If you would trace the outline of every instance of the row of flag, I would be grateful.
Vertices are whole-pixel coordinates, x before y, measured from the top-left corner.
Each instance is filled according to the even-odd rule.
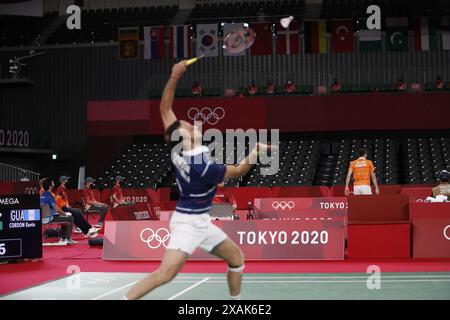
[[[304,21],[304,50],[301,50],[300,23],[293,21],[286,30],[278,24],[276,27],[276,53],[283,55],[294,55],[304,51],[306,53],[349,52],[355,51],[355,32],[352,18],[331,20],[331,41],[327,42],[327,20]],[[193,54],[192,42],[193,34],[191,25],[183,25],[171,26],[170,33],[170,57],[175,58],[188,58],[194,55],[209,54],[213,56],[218,56],[219,36],[218,24],[196,24],[196,53]],[[385,47],[387,51],[409,51],[410,45],[408,22],[408,18],[386,18],[386,26]],[[433,20],[428,17],[414,18],[413,25],[413,49],[421,51],[437,49],[438,37]],[[144,27],[144,59],[166,59],[165,34],[166,30],[164,26]],[[256,33],[256,41],[250,49],[250,55],[269,55],[273,54],[272,40],[273,36],[272,23],[264,22],[257,22],[249,25]],[[119,39],[121,58],[136,58],[139,35],[139,28],[120,28],[119,33]],[[358,30],[359,51],[381,51],[383,46],[381,32],[380,30]],[[443,17],[441,22],[442,34],[442,49],[450,51],[450,17]],[[244,27],[243,23],[226,23],[222,33],[227,34],[234,29]],[[135,42],[132,46],[129,42]],[[225,50],[224,55],[228,55]]]

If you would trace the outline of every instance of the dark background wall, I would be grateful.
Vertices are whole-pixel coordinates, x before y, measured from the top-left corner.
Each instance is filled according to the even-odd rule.
[[[0,89],[0,128],[6,129],[25,130],[30,131],[30,148],[49,149],[58,155],[58,164],[51,168],[44,164],[33,169],[47,171],[58,170],[66,165],[72,174],[76,174],[78,165],[84,164],[86,159],[86,105],[88,100],[112,100],[133,99],[137,97],[140,88],[149,75],[157,73],[162,74],[167,74],[164,64],[146,60],[126,61],[119,61],[116,45],[106,47],[84,48],[77,47],[71,48],[43,49],[47,54],[24,61],[28,64],[23,74],[35,81],[35,85],[30,87],[10,89]],[[28,55],[29,50],[21,51],[0,51],[0,63],[2,67],[3,77],[8,77],[7,73],[9,65],[8,61],[11,57]],[[14,162],[13,158],[0,153],[0,159],[9,162]]]

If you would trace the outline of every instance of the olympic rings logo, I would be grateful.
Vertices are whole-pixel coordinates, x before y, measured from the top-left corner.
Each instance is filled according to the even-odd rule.
[[[293,201],[287,201],[289,202],[283,201],[279,201],[281,202],[275,201],[272,203],[272,207],[276,210],[278,210],[280,207],[283,210],[287,209],[292,210],[290,209],[294,208],[295,204]]]
[[[221,107],[217,107],[213,109],[209,107],[204,107],[200,109],[195,107],[193,107],[189,109],[187,114],[189,119],[201,123],[201,125],[208,123],[209,125],[213,125],[217,124],[220,120],[224,118],[225,114],[225,110]]]
[[[450,225],[447,225],[443,230],[443,234],[446,239],[449,240],[450,240],[450,235],[447,235],[447,230],[450,229]]]
[[[154,230],[150,228],[146,228],[141,231],[140,236],[141,240],[147,244],[149,248],[154,249],[159,248],[162,244],[166,249],[167,245],[167,241],[169,240],[170,236],[170,231],[165,228],[161,228],[156,231],[157,232],[153,231]]]

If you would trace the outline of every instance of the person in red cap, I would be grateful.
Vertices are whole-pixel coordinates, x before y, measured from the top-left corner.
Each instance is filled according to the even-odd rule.
[[[120,183],[125,180],[125,178],[121,176],[116,176],[115,179],[115,184],[112,190],[111,199],[114,208],[121,206],[130,206],[136,204],[133,202],[129,202],[125,201],[125,196],[124,198],[120,184]]]

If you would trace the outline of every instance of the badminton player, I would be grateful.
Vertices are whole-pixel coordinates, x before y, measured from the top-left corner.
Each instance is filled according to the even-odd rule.
[[[348,196],[349,194],[349,184],[352,174],[354,179],[354,195],[372,195],[371,184],[371,178],[374,185],[376,194],[379,194],[379,189],[372,161],[367,159],[367,151],[364,149],[360,149],[359,154],[359,158],[351,162],[346,179],[345,188],[345,195]]]
[[[138,299],[160,286],[171,281],[179,272],[190,255],[198,247],[224,260],[228,265],[227,277],[230,297],[232,299],[240,299],[242,275],[244,268],[244,257],[239,247],[219,228],[212,223],[208,213],[211,207],[217,184],[229,178],[238,178],[246,174],[251,168],[259,153],[267,150],[270,146],[258,143],[246,158],[238,165],[230,165],[218,164],[209,159],[207,147],[202,146],[201,139],[201,132],[198,127],[182,120],[178,121],[172,109],[177,82],[186,70],[186,61],[184,60],[173,66],[171,75],[164,89],[160,104],[160,111],[165,131],[165,139],[170,145],[172,134],[176,132],[181,136],[183,147],[181,155],[172,150],[172,161],[176,169],[176,179],[180,192],[180,196],[170,222],[171,236],[159,268],[138,282],[122,299]]]

